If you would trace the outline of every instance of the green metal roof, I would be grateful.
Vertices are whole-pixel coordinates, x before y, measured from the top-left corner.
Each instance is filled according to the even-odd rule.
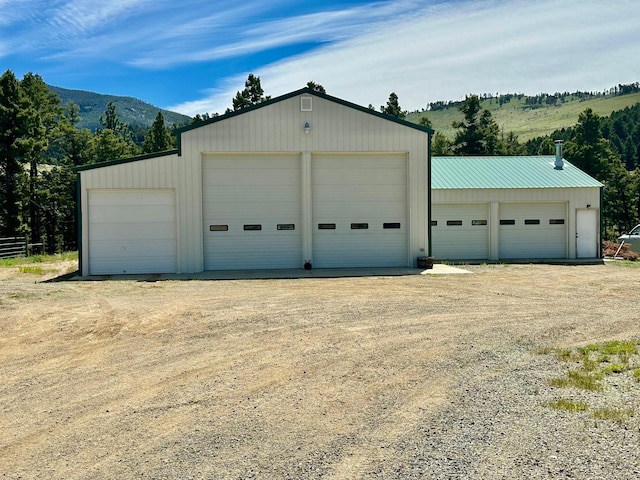
[[[602,184],[565,160],[562,171],[554,168],[555,156],[470,156],[432,157],[432,189],[455,189],[554,188],[600,187]]]

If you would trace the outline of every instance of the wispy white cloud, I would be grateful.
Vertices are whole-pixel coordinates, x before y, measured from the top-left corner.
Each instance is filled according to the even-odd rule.
[[[181,94],[193,100],[170,107],[188,114],[224,111],[250,71],[260,76],[267,93],[274,96],[302,87],[309,79],[322,83],[329,93],[361,104],[383,105],[391,91],[398,93],[402,107],[411,109],[424,107],[428,101],[463,98],[468,93],[521,91],[525,93],[573,89],[598,90],[620,82],[638,81],[637,53],[640,49],[640,2],[634,0],[574,0],[389,0],[343,3],[311,4],[303,8],[293,0],[216,0],[187,0],[112,0],[104,3],[93,0],[0,0],[0,58],[26,58],[26,69],[33,69],[34,58],[57,72],[98,72],[106,63],[121,68],[134,83],[138,75],[169,75],[192,75],[204,66],[212,83],[201,91]],[[305,53],[269,63],[277,51],[303,51]],[[230,73],[251,58],[245,72]]]
[[[129,64],[149,68],[168,68],[176,65],[217,60],[260,52],[279,47],[305,42],[334,42],[355,36],[379,23],[387,21],[391,15],[396,14],[406,8],[405,2],[390,3],[338,9],[269,20],[261,20],[253,24],[249,22],[241,28],[232,27],[233,33],[225,36],[228,26],[224,21],[233,15],[235,22],[242,18],[241,13],[249,13],[249,9],[245,7],[245,12],[228,11],[221,14],[201,19],[191,24],[185,24],[177,29],[172,29],[161,35],[164,40],[172,42],[170,49],[161,52],[154,50],[143,52]],[[222,33],[213,37],[215,46],[210,47],[211,29],[220,28]]]
[[[640,49],[640,4],[634,0],[616,0],[608,3],[605,9],[599,0],[548,0],[528,1],[466,0],[447,3],[422,2],[419,10],[412,10],[410,18],[402,15],[383,23],[375,23],[365,32],[360,31],[307,54],[284,60],[253,72],[261,76],[263,86],[269,94],[276,95],[302,87],[311,79],[323,84],[329,93],[365,105],[372,103],[378,106],[384,103],[392,90],[397,93],[403,106],[411,109],[424,107],[428,101],[458,99],[469,93],[521,92],[531,94],[561,90],[600,90],[620,82],[638,81],[637,53]],[[220,83],[197,100],[173,106],[177,110],[190,114],[225,110],[235,92],[242,86],[248,71]]]

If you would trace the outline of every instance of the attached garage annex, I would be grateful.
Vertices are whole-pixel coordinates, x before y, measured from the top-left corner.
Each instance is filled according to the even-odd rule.
[[[307,264],[318,267],[416,266],[416,258],[428,255],[428,225],[429,146],[432,130],[306,88],[240,111],[217,117],[180,130],[178,150],[123,160],[116,160],[79,168],[80,216],[80,266],[82,275],[129,273],[191,273],[207,270],[303,268]]]
[[[432,157],[432,190],[431,223],[432,255],[437,260],[492,260],[600,258],[600,216],[602,184],[564,160],[560,148],[557,156],[449,157]]]

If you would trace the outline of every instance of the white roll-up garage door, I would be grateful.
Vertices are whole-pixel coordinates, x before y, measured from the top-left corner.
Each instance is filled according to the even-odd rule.
[[[566,258],[568,245],[567,232],[567,210],[566,203],[527,203],[523,204],[500,204],[499,209],[500,224],[499,229],[499,257],[505,259],[530,258]]]
[[[470,259],[489,259],[489,206],[486,202],[477,204],[432,204],[432,249],[434,258],[438,260]]]
[[[313,264],[317,268],[377,266],[387,267],[408,265],[407,182],[407,166],[406,155],[372,154],[368,155],[316,155],[312,156]]]
[[[225,157],[213,156],[203,158],[204,270],[301,268],[303,264],[301,249],[301,188],[300,155],[234,155]]]
[[[175,204],[175,195],[173,190],[146,190],[88,190],[89,271],[90,275],[153,273],[172,273],[176,271],[177,238]]]

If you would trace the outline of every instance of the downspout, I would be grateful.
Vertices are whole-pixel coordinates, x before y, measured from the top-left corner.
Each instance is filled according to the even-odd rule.
[[[428,247],[428,257],[432,257],[432,231],[431,222],[432,200],[432,170],[431,163],[432,133],[428,133],[428,144],[427,167],[427,225]]]

